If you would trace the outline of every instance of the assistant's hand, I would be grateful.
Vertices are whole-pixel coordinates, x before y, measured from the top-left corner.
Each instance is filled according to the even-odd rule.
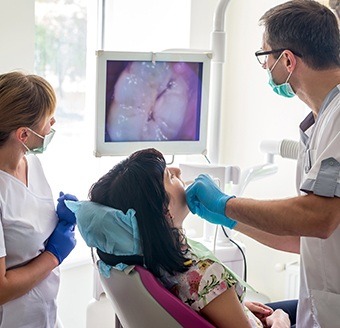
[[[233,229],[237,222],[225,216],[225,209],[227,201],[231,198],[233,198],[236,196],[229,196],[223,193],[214,182],[210,176],[205,174],[201,174],[195,180],[195,182],[186,189],[186,197],[187,203],[191,212],[198,215],[203,218],[212,223],[217,224],[223,225],[227,227]]]
[[[74,225],[68,223],[64,221],[59,221],[55,229],[49,238],[46,246],[44,250],[53,254],[58,260],[60,264],[69,254],[72,251],[76,244],[74,229]]]
[[[57,200],[58,201],[57,208],[57,213],[59,220],[60,221],[64,221],[67,223],[75,225],[76,223],[76,218],[74,213],[65,205],[64,200],[67,200],[78,201],[77,197],[73,195],[69,194],[65,194],[62,192],[60,192],[59,197]]]

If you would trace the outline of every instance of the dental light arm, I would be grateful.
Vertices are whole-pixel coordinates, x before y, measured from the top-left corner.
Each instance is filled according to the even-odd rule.
[[[254,166],[247,169],[243,171],[241,175],[239,184],[235,185],[233,189],[233,194],[237,196],[242,195],[246,187],[250,182],[275,174],[278,170],[278,166],[274,162],[274,156],[279,155],[284,158],[295,159],[298,157],[299,143],[296,141],[285,139],[279,141],[271,140],[265,140],[261,142],[260,146],[260,150],[266,154],[266,163]]]
[[[266,164],[262,164],[254,166],[251,167],[244,170],[241,175],[240,179],[239,184],[233,186],[233,189],[232,194],[236,196],[241,196],[243,193],[248,184],[252,181],[254,181],[277,173],[279,167],[275,164],[267,163]]]
[[[261,142],[260,146],[260,150],[265,153],[266,153],[268,157],[267,158],[268,163],[273,163],[274,159],[274,155],[279,155],[284,158],[295,159],[299,158],[298,157],[299,146],[299,142],[291,140],[285,139],[279,141],[269,140],[265,140]]]

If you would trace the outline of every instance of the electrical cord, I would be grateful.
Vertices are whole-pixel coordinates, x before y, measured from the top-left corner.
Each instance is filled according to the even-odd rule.
[[[221,226],[222,229],[224,234],[228,240],[230,240],[239,250],[240,251],[243,258],[244,268],[244,274],[243,279],[246,283],[247,281],[247,264],[245,255],[242,249],[238,244],[238,243],[231,239],[228,235],[223,226]]]

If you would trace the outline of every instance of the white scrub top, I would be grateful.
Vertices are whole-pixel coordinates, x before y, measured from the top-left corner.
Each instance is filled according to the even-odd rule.
[[[300,293],[298,306],[297,323],[297,328],[310,328],[314,327],[331,328],[340,327],[340,225],[329,238],[325,239],[306,237],[301,237],[301,262]],[[340,84],[327,95],[315,122],[311,112],[300,125],[301,140],[300,145],[300,153],[298,161],[297,184],[302,193],[312,193],[325,197],[340,197]]]
[[[45,247],[45,241],[53,231],[58,221],[56,214],[51,190],[43,172],[39,159],[34,155],[27,155],[28,171],[28,187],[14,177],[0,170],[0,257],[6,256],[6,268],[8,269],[22,266],[43,252]],[[54,328],[56,323],[56,298],[59,286],[59,268],[56,268],[41,282],[29,292],[21,297],[6,303],[0,307],[0,328]]]

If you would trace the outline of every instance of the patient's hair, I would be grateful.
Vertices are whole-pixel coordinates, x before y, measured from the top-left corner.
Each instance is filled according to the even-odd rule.
[[[98,180],[91,188],[89,193],[89,197],[91,201],[122,210],[124,213],[131,208],[136,211],[136,217],[140,234],[145,265],[155,276],[160,276],[161,272],[160,269],[164,269],[171,274],[175,272],[183,272],[188,269],[183,265],[186,259],[181,249],[183,237],[181,231],[173,227],[167,218],[169,199],[164,186],[164,171],[166,167],[166,163],[162,154],[154,149],[145,149],[134,153],[129,157],[113,167],[110,171]]]

